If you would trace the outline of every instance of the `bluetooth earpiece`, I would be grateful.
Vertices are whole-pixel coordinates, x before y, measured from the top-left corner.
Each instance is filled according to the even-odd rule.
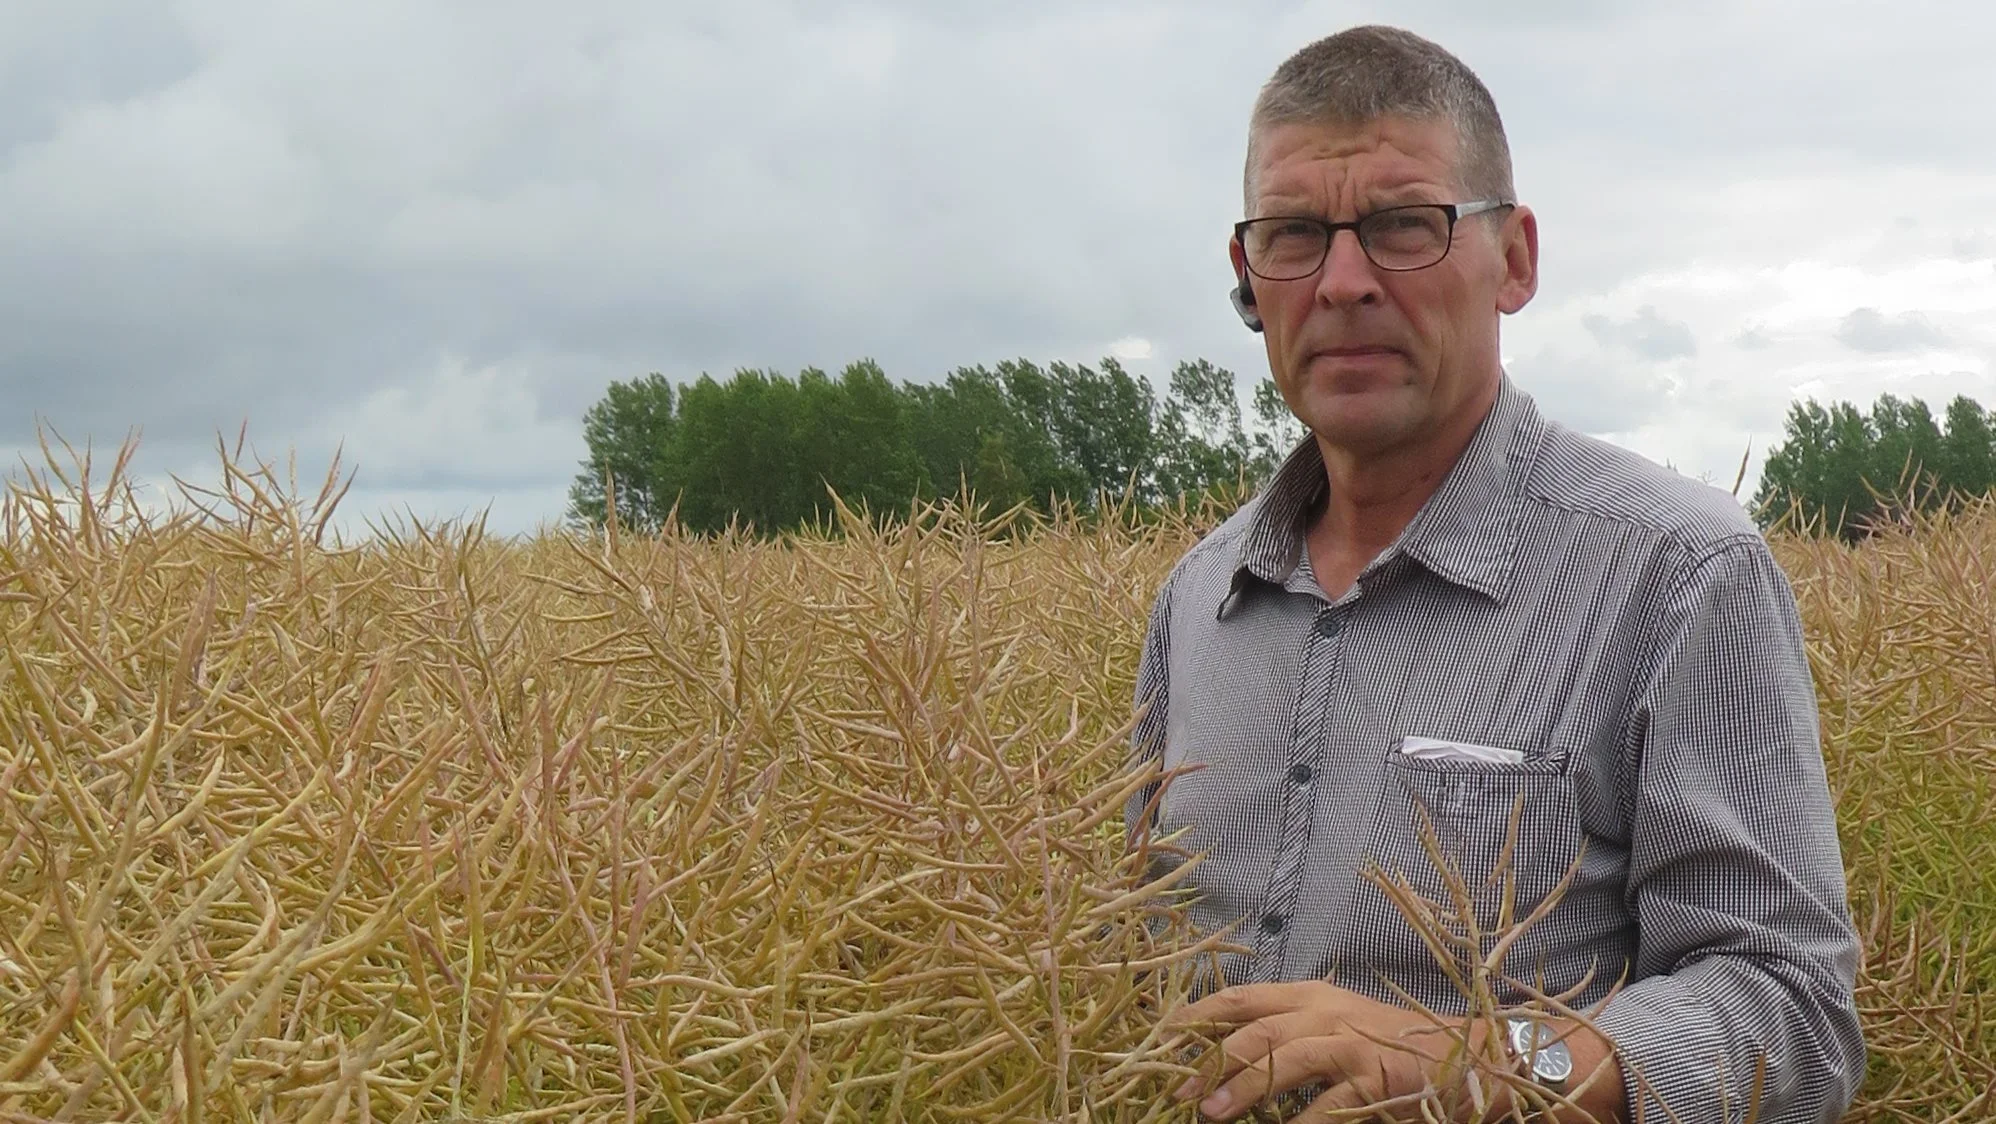
[[[1230,298],[1243,323],[1251,330],[1258,333],[1263,331],[1263,322],[1255,309],[1255,299],[1249,279],[1244,274],[1238,286],[1230,291]]]

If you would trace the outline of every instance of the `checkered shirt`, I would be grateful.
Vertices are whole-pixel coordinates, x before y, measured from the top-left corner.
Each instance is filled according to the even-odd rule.
[[[1548,420],[1506,374],[1495,404],[1457,464],[1404,532],[1335,601],[1315,582],[1302,534],[1328,489],[1319,450],[1307,435],[1258,495],[1181,557],[1156,594],[1137,678],[1136,763],[1183,773],[1138,793],[1126,811],[1133,847],[1162,841],[1204,860],[1190,876],[1192,921],[1252,949],[1220,959],[1226,982],[1322,979],[1394,1003],[1389,980],[1435,1011],[1460,1015],[1464,1002],[1426,945],[1364,868],[1402,877],[1433,902],[1447,894],[1417,831],[1423,815],[1477,897],[1477,914],[1490,926],[1504,885],[1485,886],[1505,845],[1514,803],[1522,806],[1512,864],[1519,917],[1579,868],[1554,911],[1513,945],[1502,971],[1588,1009],[1621,986],[1595,1018],[1631,1070],[1630,1117],[1662,1121],[1657,1096],[1686,1124],[1739,1120],[1759,1057],[1768,1063],[1761,1122],[1834,1121],[1862,1082],[1866,1053],[1851,994],[1859,955],[1820,747],[1816,699],[1791,589],[1759,532],[1731,496]],[[1520,751],[1517,765],[1420,759],[1398,752],[1406,735]],[[1154,874],[1180,858],[1154,846]]]

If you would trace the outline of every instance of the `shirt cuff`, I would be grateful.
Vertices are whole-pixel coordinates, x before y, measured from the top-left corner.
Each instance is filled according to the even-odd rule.
[[[1592,1022],[1610,1040],[1624,1066],[1629,1120],[1676,1121],[1685,1124],[1723,1124],[1743,1118],[1745,1094],[1730,1093],[1728,1089],[1751,1089],[1751,1076],[1728,1074],[1728,1052],[1722,1028],[1702,997],[1683,980],[1662,974],[1633,983],[1612,998]]]

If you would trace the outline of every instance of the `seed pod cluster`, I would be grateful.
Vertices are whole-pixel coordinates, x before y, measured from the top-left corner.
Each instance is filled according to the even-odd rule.
[[[0,523],[0,1117],[11,1120],[1191,1121],[1169,1093],[1190,1070],[1189,1054],[1157,1029],[1221,945],[1186,929],[1169,886],[1148,886],[1122,835],[1132,677],[1151,593],[1216,511],[1039,519],[940,507],[885,527],[855,516],[813,536],[560,534],[497,540],[475,523],[386,527],[353,544],[333,533],[339,474],[301,502],[271,469],[222,448],[222,482],[169,513],[147,509],[130,487],[128,446],[101,481],[75,453],[9,488]],[[1866,955],[1857,983],[1873,1068],[1852,1120],[1977,1119],[1996,1076],[1996,842],[1984,825],[1996,788],[1996,515],[1986,503],[1848,545],[1778,534],[1775,550],[1794,581],[1823,705],[1825,748]],[[1463,918],[1396,890],[1403,912],[1445,949]]]
[[[8,636],[0,683],[0,1111],[15,1117],[291,1120],[578,1119],[631,1120],[1178,1119],[1170,1075],[1190,1072],[1157,1030],[1202,950],[1121,851],[1136,613],[1165,556],[1140,538],[1014,537],[959,519],[778,544],[749,537],[490,540],[476,525],[424,528],[344,546],[325,528],[325,507],[286,501],[270,473],[235,469],[202,511],[146,518],[120,485],[22,488],[9,498],[0,617]]]

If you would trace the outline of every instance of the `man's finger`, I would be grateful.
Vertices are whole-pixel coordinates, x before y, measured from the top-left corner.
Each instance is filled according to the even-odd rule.
[[[1186,1082],[1179,1092],[1182,1097],[1202,1096],[1245,1071],[1267,1072],[1267,1058],[1279,1047],[1291,1041],[1330,1033],[1337,1027],[1313,1011],[1295,1011],[1261,1018],[1237,1030],[1218,1043],[1216,1050],[1194,1064],[1207,1076]]]
[[[1352,1078],[1364,1078],[1378,1069],[1376,1061],[1367,1063],[1376,1050],[1370,1043],[1350,1035],[1323,1035],[1285,1040],[1264,1058],[1238,1072],[1199,1103],[1200,1113],[1214,1120],[1234,1120],[1255,1104],[1274,1099],[1291,1090],[1317,1083],[1333,1085],[1352,1084]]]
[[[1198,1025],[1239,1025],[1265,1016],[1290,1012],[1321,1000],[1327,985],[1317,980],[1282,983],[1260,983],[1239,985],[1217,991],[1194,1003],[1168,1014],[1163,1021],[1165,1029],[1188,1029]]]
[[[1352,1080],[1333,1085],[1312,1101],[1306,1108],[1291,1119],[1290,1124],[1348,1124],[1380,1106],[1379,1095],[1367,1082]]]

